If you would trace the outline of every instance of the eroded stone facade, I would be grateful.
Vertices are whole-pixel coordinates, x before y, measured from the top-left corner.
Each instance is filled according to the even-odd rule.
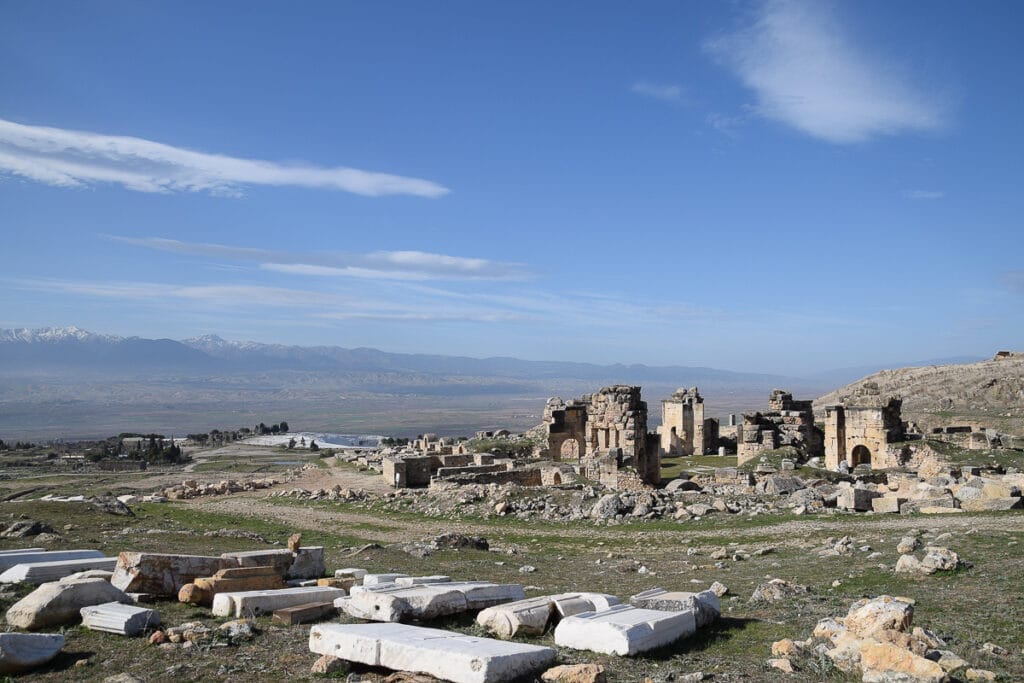
[[[661,456],[704,454],[714,453],[718,443],[718,421],[712,418],[704,418],[704,402],[696,386],[689,389],[681,388],[676,390],[671,397],[662,400],[662,424],[659,429]]]
[[[791,445],[805,458],[820,456],[823,450],[823,434],[814,424],[813,400],[794,400],[790,392],[777,389],[770,395],[768,411],[743,415],[743,423],[737,426],[737,451],[738,465],[758,457],[763,452]]]
[[[606,485],[618,487],[621,471],[632,470],[641,481],[652,486],[660,483],[660,460],[657,447],[648,448],[647,405],[641,398],[641,388],[637,386],[615,385],[566,403],[559,398],[548,399],[544,415],[548,444],[548,458],[573,464],[583,476],[597,480]]]
[[[906,440],[901,414],[902,400],[894,397],[883,399],[876,394],[866,393],[845,404],[825,407],[825,464],[828,469],[839,469],[842,462],[849,468],[865,464],[875,469],[882,469],[900,466],[901,449],[889,445]]]

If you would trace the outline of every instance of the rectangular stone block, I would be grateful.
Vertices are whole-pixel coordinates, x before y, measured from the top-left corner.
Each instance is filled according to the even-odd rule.
[[[121,552],[110,583],[126,592],[147,593],[164,596],[177,596],[181,587],[199,577],[211,576],[221,569],[230,566],[231,562],[221,557],[217,557],[131,552]]]
[[[5,571],[16,565],[29,563],[62,561],[92,558],[103,558],[104,554],[97,550],[89,550],[43,551],[39,549],[27,549],[25,550],[14,550],[0,554],[0,572]]]
[[[335,571],[335,578],[350,578],[354,579],[356,585],[360,585],[368,572],[364,569],[360,568],[343,568]]]
[[[399,578],[407,578],[408,574],[394,573],[368,573],[363,575],[362,586],[371,586],[390,583],[394,583]]]
[[[346,594],[344,590],[335,588],[314,586],[273,590],[218,593],[213,599],[212,613],[216,616],[239,618],[257,616],[280,609],[313,602],[331,601]]]
[[[427,584],[406,587],[364,586],[358,592],[354,590],[349,601],[345,604],[345,611],[351,616],[367,620],[395,622],[413,619],[427,620],[526,598],[520,585],[514,584],[496,584],[485,582],[455,582],[451,583]]]
[[[707,590],[697,593],[680,591],[672,592],[660,588],[656,588],[631,596],[628,603],[635,607],[646,609],[675,612],[693,612],[697,628],[714,622],[720,615],[720,602],[718,597],[712,590]]]
[[[470,636],[444,630],[390,623],[371,624],[325,624],[312,626],[310,633],[310,649],[313,653],[338,657],[349,661],[401,671],[422,673],[455,683],[501,683],[538,675],[554,661],[555,651],[551,648]]]
[[[273,566],[262,567],[226,568],[218,571],[214,576],[196,578],[194,582],[184,585],[179,591],[177,599],[181,602],[203,605],[211,605],[215,596],[219,593],[228,592],[239,592],[257,590],[271,590],[284,588],[284,582]]]
[[[961,501],[961,509],[968,512],[985,511],[998,511],[1024,508],[1021,497],[1017,496],[1018,497],[987,498],[965,501]]]
[[[221,557],[231,561],[224,566],[249,567],[259,567],[272,566],[281,577],[285,577],[288,573],[294,560],[292,552],[286,549],[271,549],[265,550],[231,552],[222,554]]]
[[[157,627],[160,623],[160,615],[156,610],[112,602],[99,605],[84,607],[80,610],[83,626],[91,629],[130,636],[139,635],[148,629]]]
[[[895,496],[888,495],[875,498],[871,501],[873,511],[877,513],[899,513],[901,505],[906,502],[906,498],[902,498]]]
[[[440,575],[432,576],[408,577],[399,577],[393,582],[398,586],[406,587],[415,585],[447,583],[451,582],[451,577]]]
[[[318,579],[326,573],[326,567],[324,559],[324,547],[320,546],[300,547],[294,554],[293,560],[287,572],[286,579]]]
[[[556,644],[560,646],[623,656],[633,655],[666,645],[694,633],[696,629],[695,615],[691,612],[670,612],[642,609],[620,604],[602,612],[588,612],[563,619],[556,628],[554,635]]]
[[[314,622],[338,615],[338,611],[332,601],[308,603],[280,609],[274,611],[272,619],[273,623],[287,626]]]
[[[544,633],[550,621],[558,618],[589,611],[599,611],[620,603],[615,596],[591,593],[565,593],[520,600],[489,607],[479,612],[476,621],[487,630],[501,638],[511,638],[517,635],[539,635]]]
[[[100,557],[58,561],[23,563],[14,566],[0,574],[0,583],[15,583],[22,582],[37,585],[89,570],[98,570],[113,571],[117,562],[117,558],[108,558]]]
[[[856,511],[866,511],[872,509],[872,500],[880,495],[878,492],[865,489],[850,488],[840,489],[837,499],[837,507],[841,509]]]

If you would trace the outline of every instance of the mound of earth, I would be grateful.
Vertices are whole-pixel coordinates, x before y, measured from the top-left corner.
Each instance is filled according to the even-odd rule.
[[[856,395],[871,391],[871,384],[876,385],[881,396],[900,396],[903,400],[903,418],[917,423],[923,430],[955,424],[994,428],[1006,433],[1024,434],[1024,352],[1017,352],[1004,356],[1000,355],[990,360],[968,364],[913,367],[878,372],[814,400],[815,411],[823,412],[824,407],[853,399]]]

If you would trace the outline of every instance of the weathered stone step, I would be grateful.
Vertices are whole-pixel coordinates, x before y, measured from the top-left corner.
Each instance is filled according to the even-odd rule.
[[[104,557],[103,553],[97,550],[88,549],[57,551],[43,551],[39,549],[27,549],[0,554],[0,572],[5,571],[18,564],[59,561],[90,558],[100,558]]]
[[[450,582],[452,583],[425,584],[406,587],[364,586],[358,592],[354,589],[350,600],[344,603],[343,608],[350,616],[367,620],[395,622],[413,619],[425,620],[524,599],[525,595],[521,586],[517,584],[495,584],[487,582]]]
[[[391,623],[368,624],[324,624],[311,626],[309,646],[312,653],[337,657],[350,661],[402,671],[424,673],[454,683],[501,683],[536,674],[549,666],[555,657],[555,650],[546,647],[470,636],[457,632]]]
[[[55,580],[80,572],[90,570],[98,570],[113,571],[117,562],[117,558],[111,558],[99,557],[68,560],[23,563],[15,565],[0,574],[0,583],[14,583],[23,582],[36,585]]]
[[[83,625],[90,629],[131,636],[139,635],[149,628],[154,628],[160,624],[160,615],[156,610],[112,602],[99,605],[83,607],[80,611]]]
[[[284,608],[313,602],[332,601],[347,594],[345,590],[339,588],[311,586],[276,590],[265,590],[219,593],[214,597],[212,611],[215,616],[232,616],[236,618],[256,616]]]
[[[696,624],[693,612],[670,612],[642,609],[626,605],[619,605],[600,612],[589,612],[567,617],[560,622],[554,631],[555,643],[560,646],[623,656],[632,655],[669,644],[695,632]]]
[[[337,615],[338,611],[332,602],[313,602],[275,610],[272,619],[273,623],[287,626],[314,622]]]

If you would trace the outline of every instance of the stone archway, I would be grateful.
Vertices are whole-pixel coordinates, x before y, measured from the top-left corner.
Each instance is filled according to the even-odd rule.
[[[558,485],[562,484],[562,480],[561,473],[557,472],[553,475],[552,482],[553,485]]]
[[[575,439],[570,438],[563,442],[560,448],[560,459],[563,461],[578,461],[580,456],[580,447],[578,441]]]
[[[851,468],[863,464],[871,465],[872,457],[871,450],[861,444],[856,446],[855,446],[851,453]]]

